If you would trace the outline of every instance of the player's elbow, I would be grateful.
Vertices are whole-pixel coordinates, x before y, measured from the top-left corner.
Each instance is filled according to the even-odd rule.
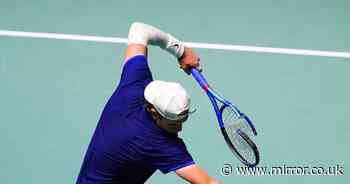
[[[143,25],[142,23],[138,22],[134,22],[130,25],[129,29],[129,33],[132,32],[136,32],[140,30]]]
[[[133,23],[132,23],[129,29],[128,38],[128,43],[135,43],[145,45],[147,45],[150,38],[151,30],[152,30],[151,26],[140,22],[135,22]]]

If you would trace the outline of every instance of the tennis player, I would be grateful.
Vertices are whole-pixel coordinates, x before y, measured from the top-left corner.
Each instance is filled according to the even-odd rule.
[[[177,83],[153,80],[148,64],[147,55],[147,45],[155,45],[160,47],[176,57],[182,69],[189,75],[191,67],[199,67],[199,57],[191,49],[186,47],[174,37],[152,26],[136,22],[131,25],[128,37],[128,46],[125,53],[125,62],[118,86],[105,106],[87,151],[76,184],[140,184],[145,182],[156,170],[160,170],[164,174],[174,172],[180,177],[193,184],[218,184],[207,173],[195,164],[182,139],[178,137],[178,132],[182,130],[182,125],[188,118],[190,114],[190,97],[184,88]],[[167,65],[165,61],[161,64]]]

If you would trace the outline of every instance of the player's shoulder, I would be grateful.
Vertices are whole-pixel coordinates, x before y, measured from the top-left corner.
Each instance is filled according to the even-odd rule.
[[[138,71],[149,71],[148,61],[146,56],[144,55],[136,55],[126,60],[126,61],[123,66],[123,73],[130,73],[136,74],[133,72]],[[148,70],[143,70],[146,69]]]
[[[131,57],[126,60],[125,61],[124,66],[132,64],[136,65],[134,64],[143,64],[138,62],[137,63],[134,61],[142,61],[146,62],[147,65],[147,61],[148,61],[146,56],[142,54],[138,54],[140,55],[135,55]]]
[[[147,141],[147,144],[152,146],[153,148],[157,148],[161,149],[165,147],[170,147],[174,146],[183,145],[184,143],[181,138],[175,135],[168,133],[164,130],[157,126],[155,122],[151,118],[147,111],[147,110],[144,109],[134,114],[134,125],[138,126],[143,132],[140,135],[144,141]]]
[[[123,67],[121,76],[119,86],[125,86],[131,84],[137,84],[142,87],[143,87],[145,83],[147,83],[152,80],[152,74],[148,65],[148,63],[147,58],[143,55],[136,55],[128,60],[124,65]]]
[[[186,146],[184,142],[181,138],[176,135],[173,135],[169,133],[165,132],[165,130],[160,130],[158,129],[157,133],[158,134],[153,137],[154,139],[151,144],[153,144],[155,148],[162,150],[160,151],[169,150],[186,150]]]

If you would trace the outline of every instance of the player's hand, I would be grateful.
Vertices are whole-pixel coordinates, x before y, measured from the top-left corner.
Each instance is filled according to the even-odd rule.
[[[199,69],[201,72],[200,63],[199,64],[200,60],[199,56],[191,49],[191,48],[185,47],[185,50],[183,55],[179,60],[180,68],[184,70],[189,76],[191,74],[190,69],[194,67],[195,68]]]

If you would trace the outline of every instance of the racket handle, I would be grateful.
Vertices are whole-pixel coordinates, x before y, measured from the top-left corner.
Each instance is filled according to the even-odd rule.
[[[191,72],[192,76],[193,76],[204,91],[207,92],[209,87],[209,85],[205,78],[204,77],[198,70],[199,69],[193,68],[191,68]]]

